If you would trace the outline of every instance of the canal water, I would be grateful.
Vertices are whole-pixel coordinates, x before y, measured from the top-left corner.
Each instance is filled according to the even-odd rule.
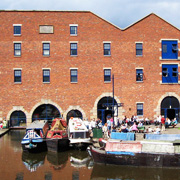
[[[70,150],[65,152],[57,153],[47,152],[36,154],[31,154],[23,152],[21,148],[21,140],[25,134],[25,130],[12,130],[7,134],[0,138],[0,180],[87,180],[91,179],[96,180],[180,180],[180,169],[168,168],[156,168],[134,167],[123,166],[107,165],[93,164],[93,162],[88,155],[86,151]]]

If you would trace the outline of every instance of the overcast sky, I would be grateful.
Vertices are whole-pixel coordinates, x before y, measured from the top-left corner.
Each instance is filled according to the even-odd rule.
[[[115,25],[121,28],[124,28],[132,24],[151,13],[154,13],[161,17],[173,25],[180,29],[180,0],[1,0],[0,5],[0,10],[68,10],[72,10],[74,11],[79,10],[83,11],[86,10],[91,11],[96,14]]]

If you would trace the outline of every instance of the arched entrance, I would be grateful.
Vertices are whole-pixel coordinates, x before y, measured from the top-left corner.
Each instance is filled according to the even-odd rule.
[[[161,115],[163,115],[171,120],[175,118],[177,118],[178,121],[179,119],[179,105],[180,107],[179,100],[175,97],[171,96],[167,96],[169,97],[164,98],[161,103]]]
[[[61,117],[61,115],[58,109],[54,106],[50,104],[44,104],[42,105],[41,105],[34,110],[32,117],[32,121],[37,120],[48,120],[49,123],[53,122],[52,121],[52,119],[59,117]]]
[[[11,114],[10,119],[10,126],[13,127],[21,127],[26,126],[26,116],[24,112],[20,111],[15,111]]]
[[[110,97],[104,97],[101,99],[100,100],[98,103],[97,108],[97,114],[98,118],[100,118],[101,119],[103,124],[106,123],[108,115],[110,117],[114,116],[113,115],[113,102],[113,98],[109,96]],[[118,105],[117,104],[116,100],[114,98],[114,106]],[[118,113],[116,112],[114,112],[114,113]],[[117,109],[115,110],[117,111]]]
[[[83,119],[82,113],[78,110],[72,110],[68,112],[67,115],[67,119],[66,117],[67,123],[68,124],[70,118],[72,117],[76,117],[82,119]]]

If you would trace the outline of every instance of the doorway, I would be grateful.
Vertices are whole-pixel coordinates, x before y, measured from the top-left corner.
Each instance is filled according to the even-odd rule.
[[[113,102],[113,98],[109,96],[110,97],[104,97],[101,99],[100,100],[98,103],[97,108],[97,113],[98,119],[99,117],[102,121],[103,126],[106,123],[107,119],[108,118],[113,116],[113,113],[115,113],[113,109],[113,103],[114,105],[115,107],[117,104],[116,100],[114,98],[114,102]]]
[[[169,118],[171,120],[175,118],[176,118],[178,122],[179,120],[179,108],[180,110],[179,105],[180,107],[179,100],[175,97],[171,96],[167,96],[169,97],[164,98],[161,103],[161,115],[163,115],[166,117],[164,118]]]

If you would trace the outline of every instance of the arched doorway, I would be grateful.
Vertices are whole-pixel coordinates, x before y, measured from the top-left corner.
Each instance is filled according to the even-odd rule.
[[[54,106],[50,104],[44,104],[42,105],[41,105],[34,110],[32,117],[32,121],[37,120],[48,120],[49,123],[51,123],[54,118],[61,117],[61,115],[58,109]]]
[[[10,119],[10,126],[13,127],[21,127],[26,126],[26,116],[24,112],[20,111],[15,111],[11,114]]]
[[[101,119],[103,124],[106,123],[108,115],[110,117],[114,116],[113,115],[113,112],[116,113],[118,113],[113,111],[113,99],[113,98],[109,96],[110,97],[104,97],[101,99],[100,100],[98,103],[97,108],[97,114],[98,118],[100,118]],[[114,98],[114,106],[118,105],[117,104],[116,100]],[[117,107],[116,110],[117,111]]]
[[[167,96],[169,97],[164,98],[161,103],[161,115],[163,115],[171,120],[175,118],[177,118],[178,121],[179,119],[179,105],[180,107],[179,101],[178,99],[172,96]]]
[[[66,117],[67,123],[68,125],[69,120],[71,117],[75,117],[78,118],[83,119],[82,113],[78,110],[72,110],[68,112],[67,115],[67,119]]]

